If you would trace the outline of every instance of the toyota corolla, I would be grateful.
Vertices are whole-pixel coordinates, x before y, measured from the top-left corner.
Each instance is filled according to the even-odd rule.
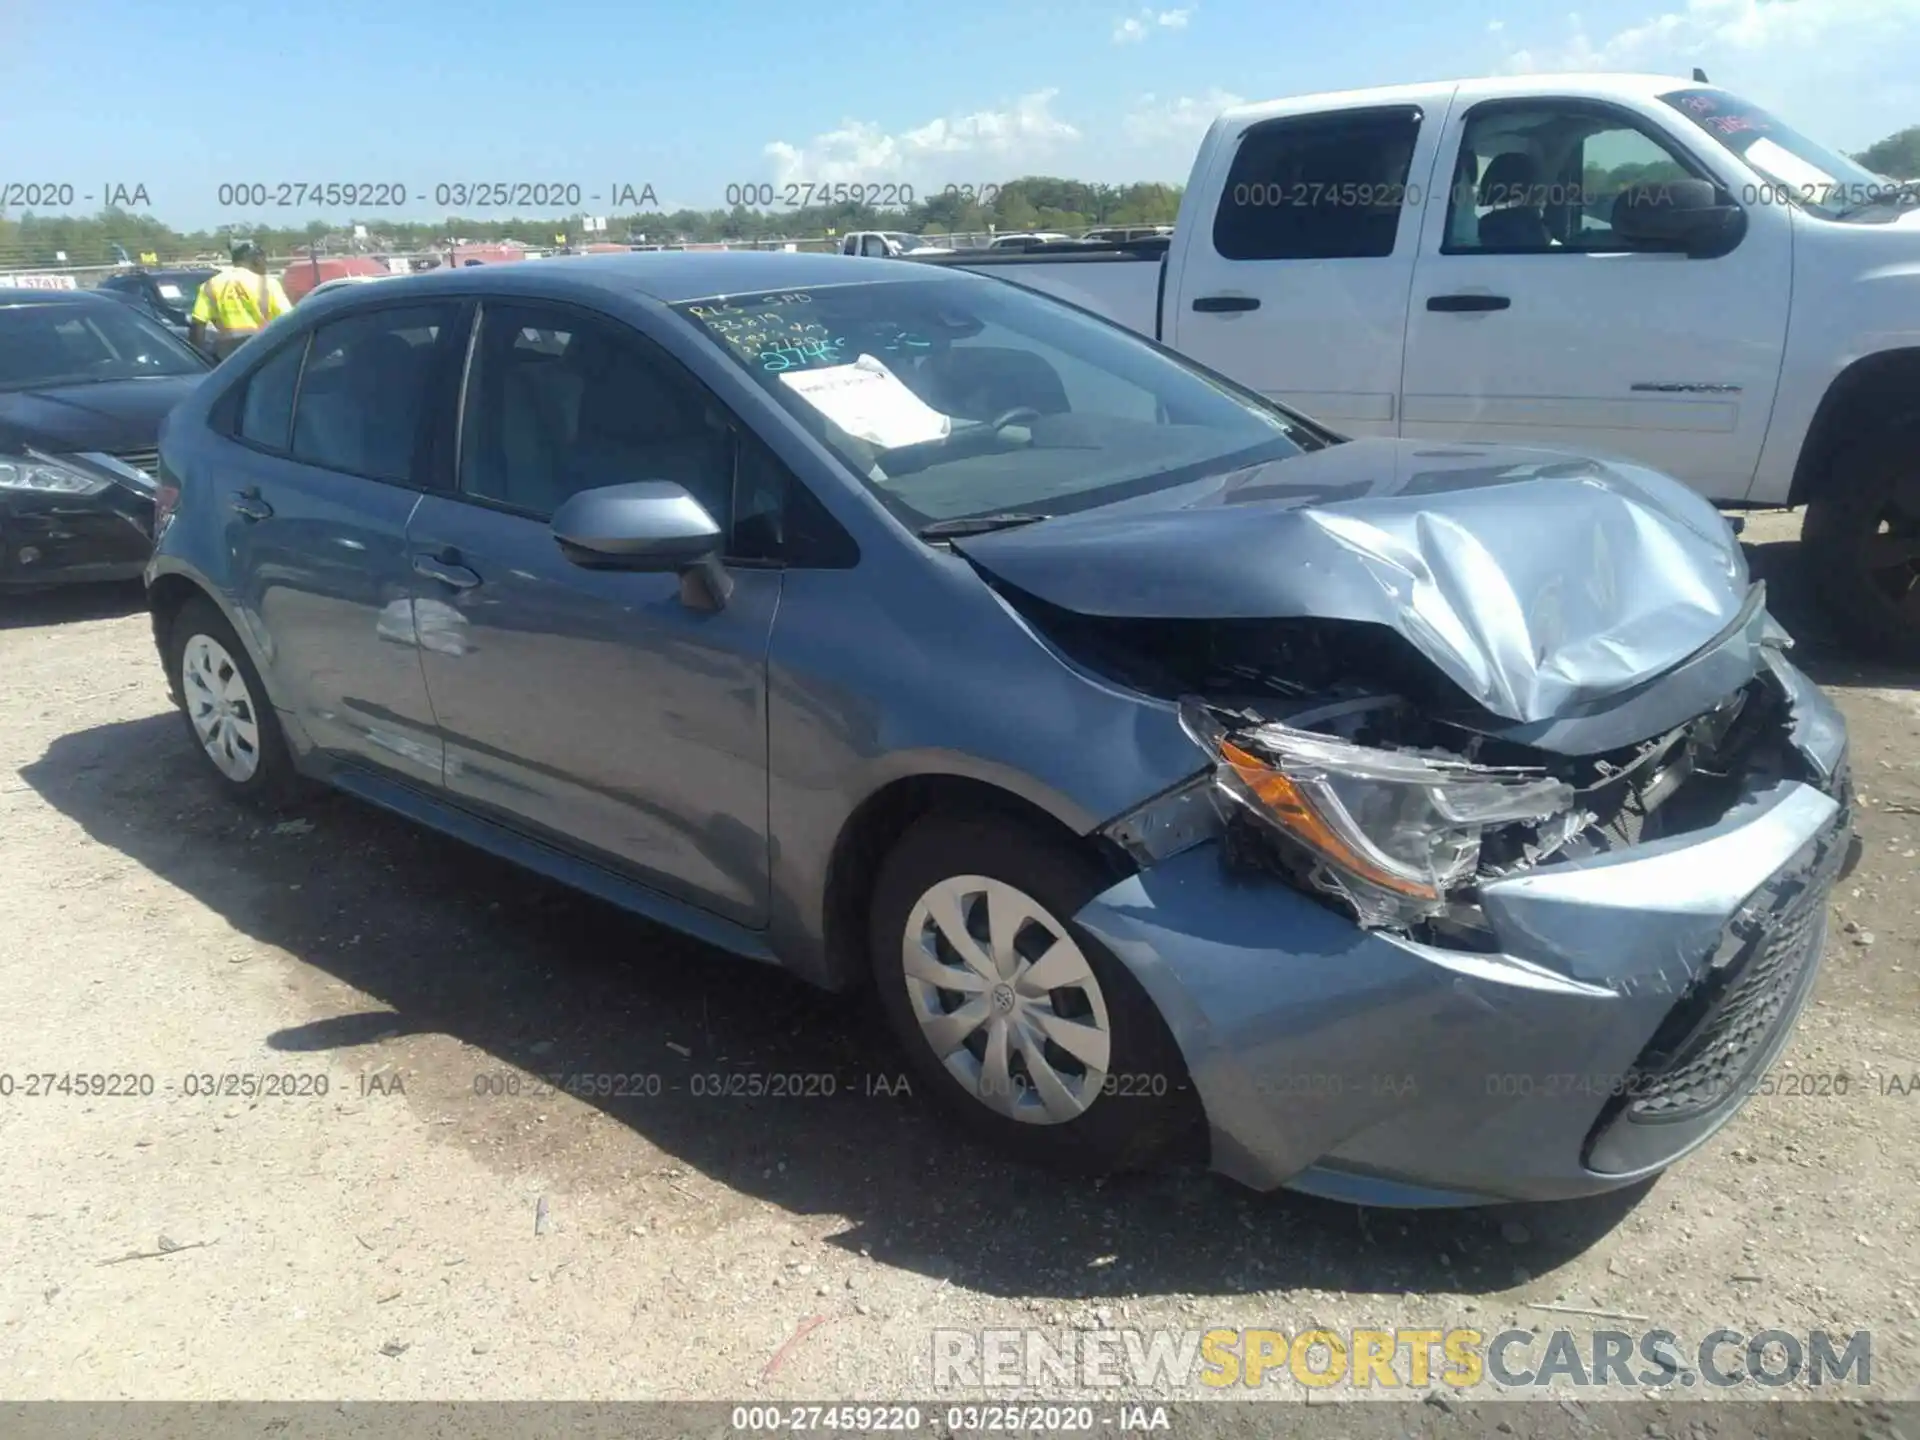
[[[1441,1205],[1593,1194],[1657,1173],[1727,1122],[1784,1045],[1818,972],[1830,889],[1851,851],[1846,730],[1798,668],[1721,514],[1658,473],[1566,454],[1342,438],[1133,334],[1052,299],[969,273],[788,253],[634,255],[403,278],[310,300],[175,412],[162,443],[157,551],[147,575],[155,638],[194,746],[235,797],[279,806],[321,781],[731,950],[838,989],[870,984],[920,1078],[963,1122],[1015,1154],[1098,1172],[1196,1152],[1232,1178],[1378,1204]]]

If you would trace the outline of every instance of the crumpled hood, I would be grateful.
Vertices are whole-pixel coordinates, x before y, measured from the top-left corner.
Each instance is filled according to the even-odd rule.
[[[50,453],[149,449],[156,445],[161,420],[196,388],[203,376],[196,374],[173,377],[158,377],[0,392],[0,449],[28,446]]]
[[[1519,723],[1545,720],[1658,677],[1714,639],[1738,618],[1749,587],[1745,561],[1731,529],[1712,505],[1674,480],[1642,467],[1541,450],[1388,440],[1358,440],[1082,513],[953,542],[980,570],[1054,605],[1090,616],[1171,619],[1321,618],[1373,623],[1394,628],[1488,711]]]

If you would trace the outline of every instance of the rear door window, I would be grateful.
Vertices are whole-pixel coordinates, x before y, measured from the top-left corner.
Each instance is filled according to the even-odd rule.
[[[253,372],[244,383],[236,434],[247,443],[277,453],[285,453],[289,444],[296,392],[308,337],[303,336],[299,341],[283,346],[279,352]]]
[[[429,386],[441,340],[455,325],[458,313],[455,304],[393,306],[356,313],[319,328],[313,336],[292,428],[292,456],[303,463],[375,479],[407,483],[418,473],[428,436]]]
[[[1422,113],[1412,106],[1277,119],[1253,126],[1242,136],[1214,219],[1213,238],[1217,253],[1229,260],[1321,259],[1385,257],[1393,253],[1401,212],[1423,198],[1408,184]]]

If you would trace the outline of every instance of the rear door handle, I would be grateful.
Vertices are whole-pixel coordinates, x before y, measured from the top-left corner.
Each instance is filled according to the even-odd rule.
[[[1194,297],[1191,308],[1196,312],[1207,313],[1225,313],[1257,310],[1261,303],[1259,298],[1251,296],[1223,295]]]
[[[274,512],[271,506],[261,498],[257,488],[250,488],[235,492],[230,496],[230,506],[233,511],[249,521],[259,521],[271,517]]]
[[[1426,303],[1426,308],[1431,311],[1444,312],[1482,312],[1504,310],[1511,306],[1510,297],[1484,294],[1452,294],[1431,296]]]
[[[481,583],[481,577],[473,570],[457,562],[449,551],[440,556],[417,554],[412,558],[412,568],[418,574],[460,590],[474,587]]]

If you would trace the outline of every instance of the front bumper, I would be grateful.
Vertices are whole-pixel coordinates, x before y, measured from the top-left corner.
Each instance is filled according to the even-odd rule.
[[[1208,1118],[1214,1168],[1257,1189],[1288,1187],[1365,1204],[1430,1206],[1567,1198],[1614,1189],[1663,1170],[1730,1119],[1785,1044],[1814,981],[1826,935],[1826,899],[1852,844],[1843,725],[1823,695],[1783,661],[1772,661],[1791,695],[1797,743],[1823,781],[1758,784],[1714,826],[1586,861],[1546,867],[1483,888],[1482,905],[1498,942],[1497,954],[1451,950],[1367,930],[1279,882],[1229,873],[1211,842],[1149,867],[1099,895],[1075,918],[1134,971],[1170,1025]]]
[[[0,493],[0,587],[21,587],[134,579],[141,575],[152,550],[153,498],[116,485],[98,494],[85,496],[23,492]]]

